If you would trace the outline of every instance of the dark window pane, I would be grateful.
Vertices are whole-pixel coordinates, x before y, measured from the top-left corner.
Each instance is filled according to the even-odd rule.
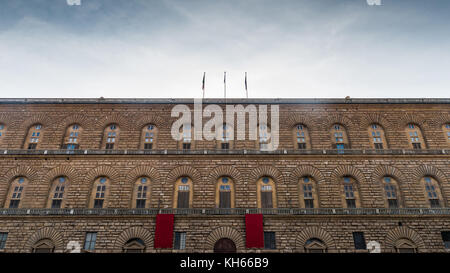
[[[97,233],[95,232],[89,232],[87,233],[86,233],[84,249],[87,250],[94,250],[95,248],[96,239]]]
[[[450,249],[450,231],[442,231],[441,234],[444,244],[444,245],[446,249]]]
[[[37,145],[38,144],[32,143],[30,143],[28,147],[28,149],[36,149]]]
[[[94,202],[94,208],[103,208],[103,204],[104,200],[102,199],[95,199]]]
[[[356,203],[354,199],[346,199],[347,208],[356,208]]]
[[[153,145],[152,143],[145,143],[144,145],[144,149],[152,149]]]
[[[229,143],[221,143],[221,148],[224,149],[229,149]]]
[[[276,249],[275,232],[264,232],[264,248],[267,249]]]
[[[114,143],[107,143],[105,149],[114,149]]]
[[[145,208],[145,206],[146,200],[144,199],[139,199],[137,200],[136,201],[136,208]]]
[[[272,192],[263,192],[262,190],[261,195],[261,207],[264,208],[273,208],[272,196]]]
[[[178,193],[177,208],[189,208],[189,192],[187,191],[179,191]]]
[[[355,249],[367,249],[365,240],[363,232],[353,232],[353,237],[354,241]]]
[[[9,208],[18,208],[19,206],[20,200],[10,200],[10,203]]]
[[[3,232],[1,232],[0,235],[0,249],[4,249],[5,247],[8,234],[9,233]]]
[[[176,249],[180,250],[185,249],[186,232],[175,232],[174,245],[174,249]]]
[[[314,208],[314,200],[312,199],[307,199],[303,200],[305,201],[305,208]]]
[[[231,208],[231,192],[220,192],[220,197],[219,208]]]
[[[306,149],[306,143],[297,143],[298,145],[298,149]]]
[[[62,200],[52,200],[52,203],[51,208],[61,208],[61,206]]]
[[[375,143],[374,146],[375,144],[375,149],[383,149],[383,144],[381,143]]]
[[[185,150],[189,150],[191,148],[191,144],[189,143],[183,143],[183,149]]]
[[[398,208],[398,203],[397,199],[390,199],[388,200],[389,208]]]
[[[430,205],[432,208],[436,208],[441,207],[440,204],[439,200],[437,199],[430,199],[429,202],[430,200]]]
[[[413,143],[413,148],[416,149],[421,149],[421,143]]]

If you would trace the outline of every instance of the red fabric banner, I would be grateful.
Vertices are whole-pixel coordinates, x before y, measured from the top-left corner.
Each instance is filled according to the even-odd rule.
[[[172,248],[173,244],[173,232],[174,218],[174,214],[157,214],[156,219],[155,237],[154,244],[154,248]]]
[[[246,224],[246,247],[249,248],[263,248],[264,246],[263,220],[263,215],[261,214],[246,214],[245,218]]]

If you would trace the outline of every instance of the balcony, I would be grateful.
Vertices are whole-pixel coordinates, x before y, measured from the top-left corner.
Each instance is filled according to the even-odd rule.
[[[287,208],[262,209],[256,208],[235,208],[231,209],[215,208],[196,208],[174,209],[170,208],[158,209],[116,209],[112,208],[98,209],[87,209],[83,208],[69,209],[48,209],[34,208],[28,209],[24,208],[22,209],[0,209],[0,216],[55,216],[59,215],[64,216],[108,216],[110,215],[115,216],[148,215],[165,214],[188,215],[240,215],[260,213],[266,215],[358,215],[368,216],[373,215],[377,216],[390,215],[406,216],[423,215],[450,215],[450,208],[399,208],[395,209],[385,208],[355,208],[351,209],[339,208],[319,208],[315,209]]]

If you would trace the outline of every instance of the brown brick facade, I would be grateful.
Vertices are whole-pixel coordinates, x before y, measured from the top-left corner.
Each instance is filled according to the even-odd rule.
[[[95,252],[121,252],[129,239],[139,238],[143,241],[147,252],[212,252],[216,241],[222,238],[232,239],[238,252],[272,251],[281,252],[304,252],[308,239],[317,238],[325,244],[328,252],[355,252],[352,232],[364,232],[366,242],[373,241],[380,243],[382,252],[396,252],[400,240],[407,239],[418,252],[446,252],[441,231],[450,231],[450,214],[448,210],[450,194],[450,144],[445,125],[450,123],[450,103],[446,100],[419,101],[371,100],[365,101],[329,100],[256,100],[240,101],[235,103],[253,103],[280,104],[280,144],[276,152],[259,152],[253,140],[234,140],[232,150],[222,151],[215,141],[196,141],[190,151],[180,151],[178,142],[171,137],[170,130],[175,118],[170,118],[170,111],[175,104],[187,101],[101,100],[84,101],[36,100],[0,101],[0,123],[5,127],[0,144],[0,206],[0,232],[8,233],[5,248],[0,251],[11,252],[30,252],[38,241],[48,238],[56,251],[63,252],[70,241],[76,241],[83,245],[86,232],[97,232]],[[174,232],[186,232],[186,246],[184,250],[155,250],[153,246],[156,210],[174,208],[175,185],[179,178],[188,176],[192,182],[192,196],[189,210],[175,212]],[[276,250],[245,249],[245,224],[244,220],[245,209],[256,210],[259,206],[257,183],[263,176],[273,179],[276,210],[264,211],[264,231],[275,232]],[[233,181],[233,207],[244,210],[238,213],[211,212],[217,205],[217,179],[226,176]],[[136,181],[141,177],[149,178],[149,203],[145,207],[152,212],[131,214],[136,197]],[[108,178],[107,192],[104,209],[109,214],[103,215],[97,210],[89,210],[95,193],[94,182],[100,177]],[[398,187],[399,210],[388,210],[382,178],[386,176],[393,177]],[[63,205],[59,215],[50,209],[55,180],[60,177],[67,178]],[[316,197],[314,210],[300,211],[305,207],[300,184],[301,177],[311,177]],[[18,209],[8,209],[12,183],[20,176],[28,180]],[[333,124],[340,124],[345,127],[349,149],[342,154],[336,152],[331,133]],[[351,177],[358,195],[357,209],[344,211],[345,195],[343,177]],[[82,129],[78,140],[79,148],[74,154],[61,149],[67,139],[68,126],[78,124]],[[440,208],[430,208],[423,177],[431,177],[439,191]],[[383,139],[387,144],[383,150],[374,150],[369,131],[372,123],[380,124],[384,131]],[[143,128],[150,123],[157,127],[156,143],[151,151],[143,151]],[[302,123],[307,129],[309,143],[306,150],[297,151],[294,126]],[[113,151],[105,151],[105,127],[115,123],[120,130]],[[423,143],[421,150],[413,150],[407,134],[409,123],[420,127]],[[30,126],[42,124],[38,150],[26,150]],[[220,100],[208,102],[222,105]]]

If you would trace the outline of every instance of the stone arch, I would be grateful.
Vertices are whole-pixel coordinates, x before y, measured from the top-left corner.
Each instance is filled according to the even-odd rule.
[[[173,169],[168,175],[166,180],[170,183],[174,183],[179,177],[183,176],[187,176],[191,178],[193,182],[193,183],[200,182],[202,179],[201,174],[195,168],[188,166],[184,165],[186,166],[180,166]]]
[[[133,185],[136,179],[142,176],[144,176],[149,177],[152,181],[152,185],[155,181],[159,181],[160,177],[159,171],[154,168],[149,166],[140,166],[133,169],[129,172],[128,173],[126,177],[126,181],[132,185]]]
[[[406,179],[403,173],[398,169],[392,166],[388,165],[381,165],[376,168],[375,169],[372,174],[372,181],[375,183],[379,183],[380,180],[385,176],[390,176],[396,179],[398,183],[403,184],[406,180]]]
[[[362,184],[366,182],[366,179],[362,172],[358,169],[357,168],[350,165],[343,165],[339,166],[333,171],[331,175],[331,179],[333,182],[340,183],[339,178],[345,176],[351,176],[355,178],[357,180],[358,184]]]
[[[416,182],[420,181],[421,178],[425,176],[430,176],[434,178],[439,184],[442,195],[443,201],[444,201],[444,205],[447,205],[448,201],[447,197],[448,193],[446,188],[447,182],[446,176],[441,170],[436,167],[429,165],[420,165],[420,166],[416,168],[413,172],[414,181]]]
[[[31,126],[35,124],[40,124],[46,128],[51,124],[56,123],[60,122],[59,121],[53,122],[50,120],[53,118],[46,114],[35,114],[37,115],[27,116],[26,116],[24,121],[19,125],[20,129],[27,131],[30,127]]]
[[[256,183],[261,177],[265,176],[269,176],[274,180],[275,184],[279,184],[283,182],[283,177],[280,171],[276,168],[272,166],[267,165],[265,166],[261,166],[257,168],[253,169],[249,175],[249,181],[251,181],[251,183]]]
[[[346,129],[348,134],[350,133],[352,126],[353,128],[353,123],[348,117],[338,114],[332,114],[330,115],[329,115],[324,125],[325,126],[324,130],[328,132],[328,131],[332,126],[334,124],[342,124],[345,128]]]
[[[119,178],[119,174],[113,167],[104,165],[102,165],[97,167],[90,170],[86,175],[84,179],[89,182],[92,186],[93,181],[100,176],[105,176],[111,179],[112,180],[116,180]]]
[[[233,179],[235,183],[239,181],[243,181],[240,173],[237,169],[232,166],[228,165],[221,165],[211,170],[209,175],[208,180],[212,185],[216,184],[218,179],[223,176],[227,176],[232,178]]]
[[[153,238],[152,233],[148,230],[144,228],[139,226],[135,226],[127,229],[122,232],[117,238],[115,242],[114,247],[118,252],[122,252],[123,248],[123,247],[129,240],[134,238],[138,238],[144,241],[145,245],[145,252],[150,252],[150,251],[153,247]]]
[[[219,227],[211,232],[207,237],[204,244],[204,249],[209,252],[210,251],[212,252],[214,248],[215,243],[220,239],[223,238],[227,238],[231,240],[235,243],[237,251],[242,250],[245,248],[243,236],[240,233],[240,232],[233,228],[229,227]]]
[[[68,178],[71,182],[76,181],[80,178],[79,174],[72,166],[68,165],[61,165],[57,167],[52,169],[44,175],[44,181],[50,183],[56,178],[60,176],[64,176]]]
[[[11,127],[12,128],[17,127],[17,122],[13,115],[8,113],[1,113],[0,116],[0,124],[4,124],[7,128]]]
[[[72,124],[78,124],[84,129],[88,128],[91,124],[91,122],[87,116],[86,115],[76,114],[72,114],[74,115],[69,115],[59,121],[58,126],[59,128],[64,129],[65,129]]]
[[[442,126],[448,123],[450,123],[450,114],[446,113],[439,113],[441,114],[437,114],[430,122],[431,126],[438,127],[436,128],[440,131]]]
[[[324,182],[325,182],[325,178],[321,172],[316,168],[310,165],[303,165],[299,167],[298,167],[291,172],[290,175],[289,179],[290,183],[294,184],[298,184],[299,178],[306,176],[310,176],[314,178],[317,182],[318,184]]]
[[[378,113],[368,113],[370,114],[363,115],[360,121],[361,127],[363,128],[367,128],[372,124],[378,124],[382,126],[385,131],[389,129],[393,126],[382,114]]]
[[[325,230],[321,228],[317,227],[308,227],[304,229],[297,235],[296,242],[296,247],[297,251],[301,252],[305,251],[304,247],[308,239],[315,238],[319,239],[325,243],[327,247],[327,249],[334,250],[335,248],[335,244],[333,239],[329,233]]]
[[[417,247],[419,251],[420,252],[425,249],[425,244],[424,242],[418,233],[414,230],[410,228],[403,226],[401,227],[397,227],[393,229],[390,230],[387,234],[385,238],[386,249],[391,250],[395,249],[396,243],[397,241],[401,239],[407,239],[413,242]]]
[[[26,243],[24,247],[24,251],[31,252],[34,244],[35,245],[38,241],[45,239],[49,239],[54,243],[55,247],[55,252],[64,252],[65,247],[64,246],[63,239],[60,233],[55,230],[55,229],[48,227],[44,227],[37,231],[32,235],[29,238]]]
[[[103,134],[103,130],[110,124],[117,124],[120,129],[123,130],[129,130],[133,126],[134,122],[132,122],[126,117],[120,114],[116,113],[112,114],[101,117],[97,122],[96,120],[97,128],[97,129],[102,130],[102,134]]]
[[[299,124],[303,124],[307,127],[310,132],[314,126],[313,127],[313,123],[311,123],[311,117],[309,117],[304,113],[292,113],[291,115],[290,113],[286,120],[286,124],[288,128],[288,129],[292,129],[295,125]]]
[[[142,130],[143,127],[148,124],[152,124],[156,125],[159,129],[163,127],[167,124],[166,120],[164,120],[161,116],[152,114],[147,114],[142,117],[136,122],[136,129],[138,130]]]
[[[421,115],[417,113],[409,113],[402,115],[398,120],[398,126],[400,130],[405,128],[409,123],[417,124],[420,128],[422,130],[422,134],[424,134],[424,127],[426,124],[425,120],[422,115]]]
[[[10,189],[11,182],[17,177],[21,176],[26,177],[29,181],[31,183],[39,179],[39,176],[36,170],[29,166],[17,166],[19,167],[12,168],[7,171],[1,178],[0,183],[0,196],[2,199],[0,200],[0,204],[3,208],[4,206],[5,200],[7,200],[7,195]],[[24,198],[27,194],[26,192]]]

